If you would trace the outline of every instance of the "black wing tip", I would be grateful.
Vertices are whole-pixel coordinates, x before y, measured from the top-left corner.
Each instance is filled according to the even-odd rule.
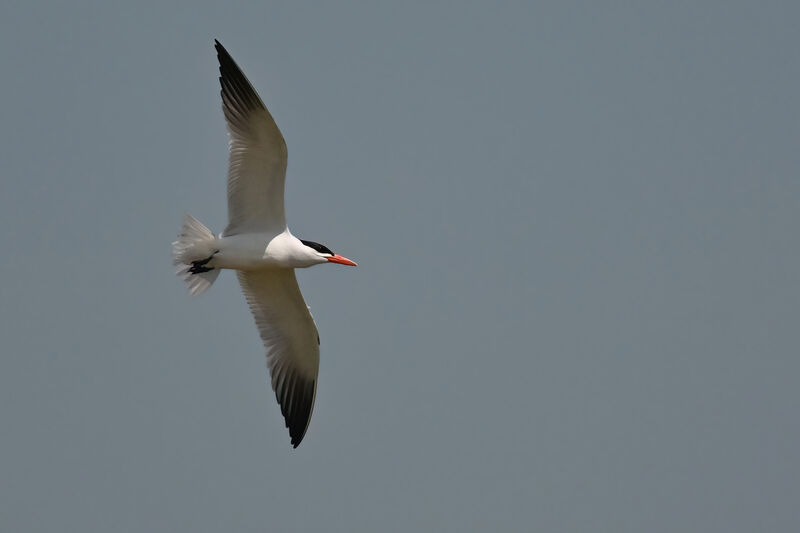
[[[216,39],[214,39],[214,46],[221,64],[223,59],[232,60],[231,56],[225,47]]]
[[[291,444],[293,448],[297,448],[302,441],[307,431],[314,406],[316,387],[316,379],[304,383],[296,388],[292,393],[293,399],[285,398],[285,403],[278,398],[285,421],[285,424],[289,431]],[[291,411],[286,407],[291,403]]]
[[[257,93],[233,58],[221,43],[215,39],[215,45],[219,66],[219,79],[224,108],[228,108],[241,116],[246,116],[251,111],[259,109],[267,110]]]
[[[286,417],[286,426],[289,430],[291,444],[296,449],[302,441],[305,435],[310,417],[310,412],[303,408],[301,408],[298,413]],[[307,412],[306,416],[303,415]]]
[[[310,411],[307,417],[303,417],[304,421],[300,424],[290,424],[287,417],[286,427],[289,429],[290,436],[290,440],[292,447],[296,449],[300,444],[302,442],[307,430],[308,424],[310,417]]]
[[[224,76],[224,69],[231,68],[235,71],[241,71],[238,67],[230,54],[227,50],[219,41],[215,39],[215,48],[220,68],[220,74]]]

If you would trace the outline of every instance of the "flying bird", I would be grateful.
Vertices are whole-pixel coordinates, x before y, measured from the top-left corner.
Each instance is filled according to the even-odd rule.
[[[172,255],[177,274],[185,280],[191,294],[198,295],[207,290],[223,269],[235,270],[265,347],[271,383],[291,438],[291,443],[296,449],[306,433],[314,406],[319,366],[319,338],[316,326],[299,288],[294,269],[329,263],[356,266],[355,262],[333,252],[324,245],[295,237],[287,227],[284,205],[284,188],[287,163],[287,148],[283,137],[273,118],[255,90],[224,47],[215,39],[215,47],[219,63],[222,105],[229,135],[229,166],[227,179],[228,225],[218,237],[190,214],[185,214],[178,240],[172,243]]]

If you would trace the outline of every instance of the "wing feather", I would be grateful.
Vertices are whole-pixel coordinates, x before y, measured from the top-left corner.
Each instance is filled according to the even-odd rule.
[[[229,223],[223,234],[225,236],[251,232],[280,232],[286,228],[284,204],[285,177],[287,162],[287,150],[285,141],[273,118],[248,80],[224,47],[219,42],[214,41],[219,63],[222,104],[230,138],[228,184],[228,201]]]
[[[313,411],[319,364],[319,349],[317,328],[301,294],[294,271],[290,269],[274,269],[262,271],[236,271],[266,350],[267,362],[271,377],[271,383],[289,431],[292,445],[297,447],[305,435]]]

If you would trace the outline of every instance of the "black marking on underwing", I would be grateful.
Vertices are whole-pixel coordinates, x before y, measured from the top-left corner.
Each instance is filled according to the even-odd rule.
[[[224,106],[239,117],[247,117],[250,111],[261,109],[266,110],[257,93],[241,70],[227,51],[219,42],[215,40],[215,48],[218,56],[220,76],[219,78]]]

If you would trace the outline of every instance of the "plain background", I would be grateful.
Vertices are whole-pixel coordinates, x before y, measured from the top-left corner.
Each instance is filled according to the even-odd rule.
[[[800,530],[800,323],[800,103],[798,2],[691,1],[663,2],[5,2],[0,6],[0,218],[0,423],[0,529],[4,531],[157,532],[268,531],[439,531],[736,532]],[[299,272],[300,283],[321,331],[322,357],[316,409],[305,441],[294,451],[267,382],[263,349],[233,274],[224,273],[206,295],[191,299],[170,265],[170,248],[185,210],[220,232],[225,223],[226,134],[219,102],[214,37],[229,49],[269,105],[289,144],[287,211],[292,231],[359,262],[359,268],[327,266]]]

